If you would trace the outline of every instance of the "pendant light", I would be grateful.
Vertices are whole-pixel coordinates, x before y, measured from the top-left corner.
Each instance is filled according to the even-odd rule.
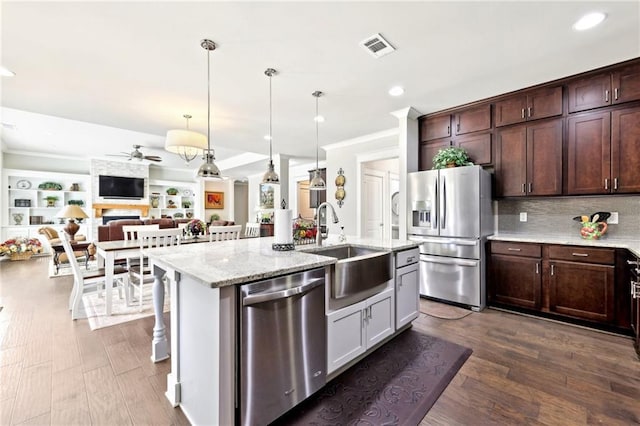
[[[280,183],[278,174],[275,172],[274,165],[272,159],[272,84],[271,82],[272,78],[277,72],[274,68],[269,68],[263,73],[269,77],[269,136],[268,134],[270,152],[269,159],[268,169],[265,173],[263,177],[262,184],[278,184]]]
[[[197,176],[205,179],[222,179],[219,168],[214,163],[215,158],[214,151],[211,147],[210,138],[211,140],[211,126],[210,85],[210,52],[215,50],[216,46],[214,42],[208,39],[203,39],[201,42],[201,47],[207,51],[207,85],[208,89],[207,94],[208,98],[207,107],[208,105],[207,116],[207,148],[204,152],[203,157],[205,163],[201,165],[197,173]]]
[[[182,116],[186,119],[186,129],[176,129],[167,131],[165,143],[165,150],[178,155],[181,158],[188,164],[191,161],[204,152],[207,147],[207,141],[206,136],[198,132],[189,130],[189,120],[193,117],[187,113]]]
[[[316,124],[316,167],[309,185],[309,190],[320,191],[326,190],[326,185],[325,181],[321,178],[320,170],[318,165],[319,151],[319,125],[320,117],[318,113],[318,98],[324,94],[320,91],[316,91],[311,94],[316,98],[316,114],[315,118]]]

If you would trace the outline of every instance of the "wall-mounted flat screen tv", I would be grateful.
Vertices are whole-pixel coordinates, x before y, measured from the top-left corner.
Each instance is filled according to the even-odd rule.
[[[144,179],[141,178],[99,175],[99,196],[105,198],[136,199],[140,199],[144,198]]]

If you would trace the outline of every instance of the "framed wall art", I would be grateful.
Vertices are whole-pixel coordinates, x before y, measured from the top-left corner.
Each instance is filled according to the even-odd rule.
[[[219,192],[205,191],[205,209],[224,209],[224,192]]]
[[[274,201],[275,195],[273,186],[269,184],[260,184],[260,207],[264,209],[270,209],[274,208]]]

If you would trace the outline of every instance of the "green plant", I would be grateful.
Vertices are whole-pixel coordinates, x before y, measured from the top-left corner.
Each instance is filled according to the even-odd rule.
[[[176,188],[171,187],[166,190],[166,193],[169,195],[177,195],[178,191]]]
[[[68,205],[75,205],[82,206],[84,205],[84,201],[82,200],[68,200]]]
[[[465,166],[469,165],[473,165],[473,163],[469,161],[469,158],[466,152],[463,148],[455,147],[448,147],[440,150],[438,152],[433,158],[433,169],[441,169],[446,167]]]
[[[60,198],[57,196],[46,196],[44,199],[49,202],[54,202],[58,200]]]
[[[214,214],[211,215],[211,222],[219,220],[220,218],[219,214],[214,213]]]

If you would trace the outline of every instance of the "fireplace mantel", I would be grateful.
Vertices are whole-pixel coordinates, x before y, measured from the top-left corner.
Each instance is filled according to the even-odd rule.
[[[145,204],[93,204],[94,214],[95,218],[99,218],[103,216],[103,210],[113,209],[126,210],[140,210],[140,216],[144,217],[148,216],[149,209],[149,205]]]

